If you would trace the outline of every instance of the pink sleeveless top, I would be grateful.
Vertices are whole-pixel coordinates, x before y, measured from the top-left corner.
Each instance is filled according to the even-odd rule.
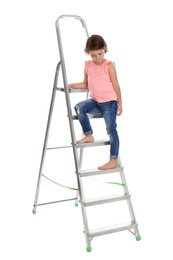
[[[105,60],[105,62],[103,64],[99,65],[93,64],[95,63],[91,60],[85,62],[85,71],[88,77],[88,84],[89,94],[92,99],[99,103],[106,102],[110,101],[117,100],[117,96],[115,91],[113,87],[110,79],[108,70],[108,66],[110,63],[114,65],[115,65],[114,62],[109,61]]]

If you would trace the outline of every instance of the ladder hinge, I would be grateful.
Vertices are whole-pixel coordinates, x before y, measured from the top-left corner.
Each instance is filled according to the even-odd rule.
[[[130,222],[132,223],[130,224],[138,225],[138,223],[134,220]]]
[[[87,236],[90,237],[90,233],[88,232],[87,231]],[[85,231],[82,232],[85,234]]]
[[[76,147],[76,143],[71,143],[72,146]]]

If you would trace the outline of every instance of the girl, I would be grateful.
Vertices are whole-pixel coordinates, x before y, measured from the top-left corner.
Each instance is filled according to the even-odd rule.
[[[87,114],[99,114],[101,113],[105,121],[107,132],[110,138],[110,157],[109,161],[105,164],[97,168],[100,170],[106,170],[118,167],[117,159],[119,151],[119,139],[118,134],[116,128],[116,115],[121,115],[122,111],[122,105],[121,92],[116,73],[114,62],[106,60],[104,56],[107,51],[107,45],[104,39],[99,35],[93,35],[88,38],[86,43],[85,52],[91,56],[92,60],[87,61],[85,62],[84,81],[79,83],[69,84],[67,88],[87,88],[89,91],[90,98],[79,103],[75,106],[75,110],[79,121],[82,127],[85,136],[80,140],[76,142],[79,144],[90,142],[94,142],[93,131]]]

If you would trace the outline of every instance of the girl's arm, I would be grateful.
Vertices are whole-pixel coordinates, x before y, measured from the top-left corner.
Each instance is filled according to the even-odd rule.
[[[117,95],[118,107],[117,114],[120,115],[122,114],[122,100],[120,87],[118,82],[116,70],[113,64],[111,62],[108,66],[108,69],[111,81],[114,89]]]
[[[71,89],[71,88],[78,89],[83,88],[81,89],[89,87],[88,86],[87,76],[85,72],[84,73],[84,81],[79,83],[72,83],[68,85],[68,88]]]

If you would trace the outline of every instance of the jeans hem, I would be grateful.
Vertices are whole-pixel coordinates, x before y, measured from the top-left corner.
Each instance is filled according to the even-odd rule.
[[[110,154],[110,159],[117,159],[118,157],[119,156],[111,155]]]
[[[85,134],[83,135],[87,135],[85,136],[93,134],[93,131],[88,131],[83,133]]]

